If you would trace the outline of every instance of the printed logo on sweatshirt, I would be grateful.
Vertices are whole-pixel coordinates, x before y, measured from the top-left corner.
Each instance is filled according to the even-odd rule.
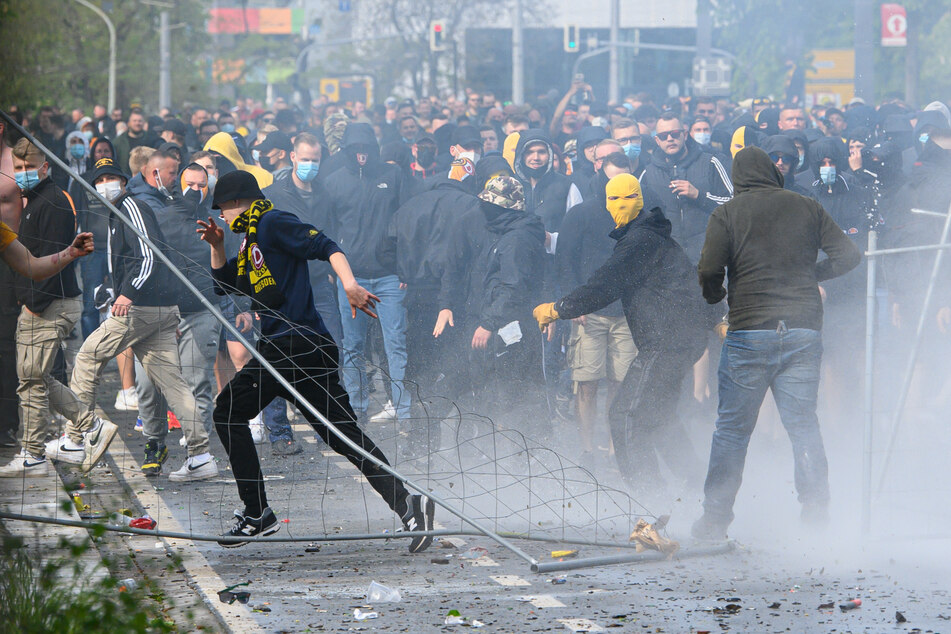
[[[384,183],[379,183],[377,186],[377,188],[383,189],[387,189],[388,187],[387,183],[383,182]]]

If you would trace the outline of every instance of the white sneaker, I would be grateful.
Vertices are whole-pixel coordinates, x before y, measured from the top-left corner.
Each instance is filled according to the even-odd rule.
[[[183,434],[179,441],[179,445],[182,447],[187,447],[187,442],[186,438]]]
[[[84,433],[84,440],[85,456],[82,462],[82,472],[89,472],[98,462],[101,458],[117,433],[118,426],[110,421],[96,417],[94,427]]]
[[[138,411],[138,400],[135,386],[131,387],[118,391],[115,403],[115,409],[119,411]]]
[[[25,450],[21,450],[9,464],[0,467],[0,477],[10,478],[19,477],[27,478],[48,476],[51,472],[49,459],[35,457]]]
[[[370,417],[369,421],[372,423],[379,423],[394,420],[396,419],[396,411],[391,401],[387,401],[382,410],[378,413]]]
[[[47,458],[58,461],[71,464],[82,464],[85,457],[85,445],[73,443],[65,433],[61,436],[45,444],[45,453]]]
[[[267,435],[266,431],[266,427],[259,412],[259,414],[249,421],[249,424],[254,444],[264,444]]]
[[[180,469],[169,474],[169,480],[178,482],[197,481],[212,478],[218,475],[218,470],[215,460],[211,454],[206,452],[206,453],[196,456],[189,457]]]

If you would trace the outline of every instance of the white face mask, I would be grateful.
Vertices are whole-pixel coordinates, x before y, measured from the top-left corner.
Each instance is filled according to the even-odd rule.
[[[474,165],[478,163],[481,157],[481,155],[473,151],[463,151],[458,154],[456,158],[467,158],[472,161]]]
[[[117,181],[112,181],[108,182],[100,183],[95,186],[98,193],[111,203],[115,201],[121,194],[121,184]]]

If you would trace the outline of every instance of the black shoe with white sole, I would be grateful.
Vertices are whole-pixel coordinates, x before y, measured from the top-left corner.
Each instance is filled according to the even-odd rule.
[[[408,531],[432,531],[434,527],[435,502],[425,495],[414,494],[409,496],[407,500],[408,506],[407,510],[402,518],[404,527]],[[433,542],[433,536],[417,536],[412,538],[409,548],[409,552],[416,553],[425,551]]]
[[[254,518],[236,510],[234,514],[237,520],[229,532],[221,536],[228,538],[235,538],[265,536],[273,534],[280,530],[280,524],[269,507],[264,509],[260,517]],[[217,541],[220,546],[228,548],[233,548],[245,545],[249,542],[237,539]]]

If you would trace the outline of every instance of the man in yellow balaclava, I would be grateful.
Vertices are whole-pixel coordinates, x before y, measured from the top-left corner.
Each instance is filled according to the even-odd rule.
[[[671,225],[658,206],[645,212],[639,180],[630,174],[618,174],[606,184],[606,206],[617,226],[610,236],[617,241],[613,254],[605,264],[591,275],[587,282],[558,301],[537,306],[533,314],[543,330],[555,320],[576,318],[596,311],[620,299],[639,355],[627,373],[610,410],[609,418],[616,455],[622,475],[633,490],[656,496],[663,483],[657,459],[661,457],[676,477],[699,490],[703,480],[703,463],[694,451],[676,412],[680,387],[705,349],[707,330],[702,312],[703,300],[696,287],[696,271],[683,249],[671,236]]]

